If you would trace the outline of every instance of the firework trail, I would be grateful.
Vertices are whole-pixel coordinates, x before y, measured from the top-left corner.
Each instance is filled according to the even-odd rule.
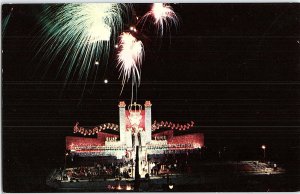
[[[119,46],[118,59],[118,63],[120,74],[119,78],[120,77],[122,76],[122,86],[123,84],[122,91],[124,86],[124,85],[130,78],[131,76],[132,82],[132,86],[136,84],[136,86],[140,84],[141,74],[141,66],[144,55],[144,47],[142,41],[136,39],[132,34],[128,32],[125,32],[120,35]]]
[[[152,19],[157,30],[157,33],[161,36],[163,36],[164,32],[168,32],[170,31],[170,27],[174,24],[175,28],[178,26],[179,22],[178,18],[172,7],[168,4],[164,3],[154,3],[152,6],[151,10],[146,13],[141,19],[142,20],[144,24],[150,17],[151,21]]]
[[[79,79],[83,78],[87,79],[90,72],[96,60],[101,59],[106,65],[109,57],[110,45],[115,42],[116,37],[123,27],[122,16],[127,8],[126,4],[106,3],[87,3],[85,4],[66,4],[59,6],[51,6],[46,9],[45,15],[40,19],[43,25],[42,33],[46,38],[41,47],[40,50],[45,49],[48,51],[43,54],[43,58],[49,59],[49,64],[59,55],[63,55],[63,57],[59,71],[66,70],[66,79],[69,79],[72,73],[79,72]]]
[[[4,37],[8,23],[11,17],[13,10],[13,8],[11,8],[9,14],[3,18],[2,23],[2,37]]]

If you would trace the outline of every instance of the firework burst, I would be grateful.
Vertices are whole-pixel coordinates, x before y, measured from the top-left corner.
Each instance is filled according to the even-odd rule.
[[[155,27],[156,25],[157,33],[161,36],[163,36],[164,32],[169,32],[170,30],[170,28],[173,24],[176,28],[178,26],[179,22],[178,18],[172,7],[168,4],[164,3],[154,3],[152,6],[151,10],[146,13],[141,19],[141,21],[147,21],[149,17],[152,21],[153,20]]]
[[[67,70],[66,79],[69,79],[72,73],[77,72],[79,73],[79,79],[87,78],[94,64],[95,60],[100,60],[107,65],[111,41],[113,43],[122,28],[122,16],[127,8],[125,4],[99,3],[87,3],[85,4],[66,4],[58,7],[54,6],[47,7],[45,15],[41,19],[43,25],[42,33],[46,38],[41,48],[46,48],[47,52],[42,57],[49,59],[49,65],[59,54],[64,56],[59,70]]]
[[[144,47],[142,41],[136,39],[131,33],[125,32],[120,35],[119,45],[118,60],[118,64],[120,72],[120,78],[122,75],[122,84],[124,88],[124,84],[130,79],[131,76],[133,86],[134,85],[139,85],[141,77],[141,70],[140,72],[142,62],[144,55]]]

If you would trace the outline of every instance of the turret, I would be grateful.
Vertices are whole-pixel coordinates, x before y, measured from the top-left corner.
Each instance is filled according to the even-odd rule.
[[[146,132],[145,139],[145,143],[149,143],[151,142],[152,128],[151,111],[151,107],[152,105],[150,101],[145,101],[145,106],[144,104],[145,108],[145,134]]]

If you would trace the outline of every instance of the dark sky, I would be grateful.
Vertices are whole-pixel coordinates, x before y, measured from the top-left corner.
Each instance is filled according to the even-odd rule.
[[[173,6],[181,21],[179,28],[171,31],[171,36],[159,39],[151,30],[147,30],[140,36],[144,43],[146,55],[142,68],[142,80],[138,92],[138,102],[143,104],[145,100],[152,100],[153,120],[166,120],[176,122],[186,122],[193,120],[197,125],[194,130],[205,133],[206,145],[215,149],[221,146],[235,147],[239,149],[252,148],[254,153],[264,142],[274,152],[282,150],[283,156],[298,155],[295,148],[299,146],[299,89],[300,13],[299,4],[177,4]],[[118,100],[126,100],[128,105],[130,98],[130,85],[125,86],[125,90],[120,97],[121,81],[119,79],[113,52],[105,73],[99,72],[96,82],[72,81],[64,86],[63,75],[57,76],[58,63],[61,59],[59,55],[46,74],[42,67],[35,71],[38,66],[37,58],[33,58],[37,51],[32,45],[42,39],[38,31],[39,14],[42,9],[42,5],[2,5],[4,17],[13,6],[12,14],[6,29],[2,47],[2,66],[3,128],[2,132],[3,142],[4,166],[13,171],[5,171],[4,175],[20,172],[28,173],[30,168],[41,161],[48,165],[59,165],[62,161],[65,135],[72,135],[72,128],[77,120],[83,125],[92,126],[107,122],[118,123]],[[136,12],[139,17],[149,8],[149,4],[135,5]],[[110,81],[106,86],[102,81],[105,77]]]

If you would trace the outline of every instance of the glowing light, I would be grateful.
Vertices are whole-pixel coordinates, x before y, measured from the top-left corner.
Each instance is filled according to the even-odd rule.
[[[175,185],[171,184],[169,185],[169,189],[171,189],[172,190],[174,186]]]
[[[92,68],[92,61],[93,59],[102,57],[104,62],[107,63],[109,55],[110,41],[114,42],[118,34],[121,30],[122,24],[122,19],[121,15],[124,13],[123,4],[109,3],[82,3],[78,4],[68,4],[57,6],[53,5],[46,9],[45,14],[41,19],[43,25],[42,34],[46,36],[46,39],[43,43],[42,48],[47,49],[47,52],[42,56],[49,59],[49,65],[55,59],[57,55],[62,54],[65,56],[62,61],[59,71],[67,69],[66,80],[71,76],[72,72],[79,71],[79,80],[83,77],[87,78],[89,73]]]
[[[262,149],[266,149],[266,146],[264,145],[261,146]]]
[[[121,190],[122,189],[120,185],[121,184],[119,184],[116,189],[119,190]]]
[[[185,125],[181,125],[178,123],[174,123],[166,121],[162,121],[159,123],[155,121],[154,122],[152,125],[152,131],[154,131],[160,128],[161,127],[163,127],[172,129],[181,130],[179,131],[189,129],[194,127],[194,122],[192,121],[189,123],[183,124]]]
[[[95,65],[99,65],[99,61],[95,61]]]
[[[142,18],[141,21],[144,20],[145,22],[148,18],[149,16],[153,21],[154,19],[154,23],[157,29],[158,34],[162,37],[165,31],[170,31],[170,26],[173,25],[176,27],[177,27],[179,22],[176,14],[173,10],[173,9],[169,4],[163,3],[154,3],[150,11],[145,14]]]
[[[92,129],[86,129],[82,127],[79,126],[79,122],[77,122],[73,128],[73,132],[76,133],[80,133],[84,135],[90,135],[103,131],[107,129],[116,130],[114,131],[119,131],[119,126],[115,124],[111,123],[113,124],[108,123],[99,125],[100,126],[97,126]]]
[[[132,190],[131,185],[129,184],[127,185],[126,186],[126,190]]]
[[[126,32],[121,34],[119,44],[118,44],[120,48],[118,55],[118,64],[120,73],[120,77],[122,74],[122,82],[123,88],[126,81],[127,83],[130,77],[132,78],[132,82],[133,86],[135,84],[139,85],[141,76],[140,69],[144,55],[144,50],[143,43],[139,40],[138,40],[131,34]]]
[[[108,82],[107,78],[106,80],[105,78],[104,83],[107,84]]]

